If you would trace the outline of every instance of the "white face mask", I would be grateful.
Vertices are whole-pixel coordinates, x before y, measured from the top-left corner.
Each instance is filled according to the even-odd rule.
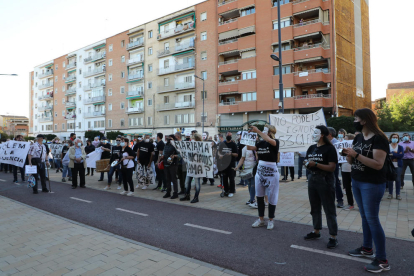
[[[321,130],[317,129],[314,130],[314,135],[313,133],[312,138],[313,142],[318,142],[320,140],[321,136]]]
[[[145,139],[145,142],[148,143],[149,141],[149,139]]]
[[[80,143],[76,144],[80,147],[81,147],[82,143]]]
[[[269,128],[265,127],[264,128],[264,129],[262,133],[264,134],[268,134],[269,130]]]

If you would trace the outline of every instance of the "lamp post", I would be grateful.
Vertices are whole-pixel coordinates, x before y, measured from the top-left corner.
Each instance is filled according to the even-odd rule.
[[[194,75],[194,77],[199,79],[203,81],[203,85],[202,98],[203,106],[202,121],[202,133],[204,133],[204,118],[205,116],[204,113],[205,115],[204,110],[204,104],[205,92],[205,88],[204,84],[205,86],[204,78],[199,77],[196,75]]]
[[[278,8],[277,6],[278,14],[278,48],[279,56],[273,54],[272,53],[270,57],[274,60],[279,62],[279,108],[281,112],[281,114],[284,114],[284,93],[283,86],[282,65],[282,56],[281,35],[281,30],[280,9],[280,0],[277,0],[277,2]]]

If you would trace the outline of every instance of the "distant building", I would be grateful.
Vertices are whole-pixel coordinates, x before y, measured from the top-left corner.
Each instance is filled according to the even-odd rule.
[[[409,93],[414,92],[414,82],[406,82],[402,83],[394,83],[388,84],[388,86],[386,92],[386,96],[387,100],[389,100],[394,96],[406,93],[408,94]]]
[[[19,134],[24,136],[28,136],[29,128],[29,118],[22,116],[4,115],[0,115],[0,130],[1,130],[8,135],[10,135],[14,137]]]

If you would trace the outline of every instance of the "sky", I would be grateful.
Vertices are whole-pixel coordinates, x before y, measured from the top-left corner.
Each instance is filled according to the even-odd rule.
[[[0,114],[7,114],[29,116],[29,74],[35,66],[144,23],[197,3],[203,0],[153,0],[149,1],[139,0],[123,0],[117,1],[103,0],[99,1],[85,0],[15,0],[11,1],[1,0],[0,5],[0,74],[18,74],[18,76],[0,76]],[[383,0],[370,0],[370,9],[372,99],[384,97],[388,83],[414,81],[414,76],[412,66],[414,62],[411,46],[413,45],[411,16],[414,9],[414,1],[404,0],[395,0],[391,2]]]

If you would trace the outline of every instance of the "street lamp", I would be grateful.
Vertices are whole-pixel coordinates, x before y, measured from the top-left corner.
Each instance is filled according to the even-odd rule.
[[[203,87],[202,96],[203,106],[202,121],[202,133],[204,133],[204,119],[205,121],[204,104],[205,93],[204,84],[205,84],[204,80],[205,82],[204,78],[199,77],[196,75],[194,75],[194,77],[199,79],[203,81]]]
[[[270,57],[274,60],[279,62],[279,107],[281,111],[281,114],[284,114],[284,95],[283,86],[282,65],[282,59],[281,30],[280,9],[280,0],[277,0],[278,20],[278,48],[279,56],[273,54],[272,53]]]

